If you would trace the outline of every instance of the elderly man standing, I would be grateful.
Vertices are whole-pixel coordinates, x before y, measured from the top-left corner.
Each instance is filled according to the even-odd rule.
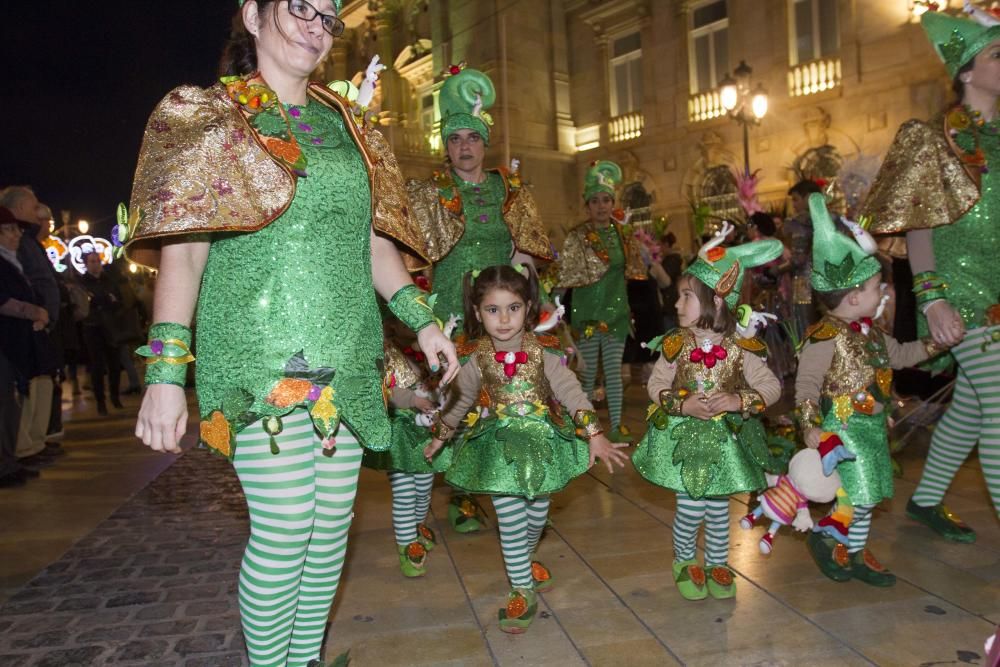
[[[50,463],[61,451],[58,446],[47,446],[45,441],[52,407],[53,375],[56,370],[54,353],[47,331],[58,320],[60,305],[59,291],[54,270],[39,239],[42,226],[48,227],[48,218],[41,222],[38,217],[44,212],[34,192],[28,186],[10,186],[0,191],[0,205],[8,209],[19,222],[23,230],[17,254],[24,275],[47,312],[49,321],[46,328],[36,332],[36,364],[34,374],[30,379],[27,396],[23,404],[16,451],[17,458],[24,466],[37,467]]]

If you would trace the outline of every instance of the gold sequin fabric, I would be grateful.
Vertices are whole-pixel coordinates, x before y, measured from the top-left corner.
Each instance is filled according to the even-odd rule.
[[[397,387],[410,388],[417,384],[421,379],[420,373],[398,347],[389,341],[384,342],[384,358],[386,382],[390,388]]]
[[[587,235],[592,232],[596,233],[599,227],[588,220],[573,228],[567,235],[556,265],[558,285],[567,288],[587,286],[597,282],[603,277],[608,268],[608,262],[599,256],[597,252],[587,240]],[[626,235],[622,233],[622,227],[617,224],[613,226],[618,232],[625,254],[625,280],[643,280],[647,278],[647,273],[642,259],[637,240],[630,234]]]
[[[428,258],[435,263],[444,258],[460,241],[465,231],[465,216],[457,211],[465,211],[456,189],[450,194],[455,200],[456,212],[448,210],[441,201],[442,194],[434,178],[425,181],[412,179],[406,183],[412,215],[423,237]],[[541,259],[552,259],[550,242],[541,220],[534,198],[525,188],[512,188],[505,171],[500,169],[491,169],[486,173],[497,173],[502,177],[505,193],[502,208],[503,219],[509,230],[516,250]]]
[[[296,177],[265,150],[258,135],[228,96],[222,83],[206,89],[185,85],[170,92],[155,109],[146,126],[133,185],[130,208],[139,220],[126,249],[129,259],[145,266],[158,267],[160,239],[167,237],[212,232],[254,232],[266,227],[288,208],[296,191]],[[375,230],[397,241],[411,270],[425,265],[422,234],[409,217],[402,177],[397,163],[383,136],[374,128],[359,128],[345,100],[319,84],[310,84],[309,96],[339,113],[361,153],[368,172],[371,194],[371,219]]]
[[[704,393],[736,393],[746,385],[743,373],[743,348],[738,345],[732,336],[725,336],[719,345],[727,351],[726,359],[717,363],[710,369],[701,364],[689,361],[691,352],[700,346],[700,342],[689,328],[683,331],[683,343],[678,358],[677,369],[672,386],[674,390],[686,389],[693,392],[699,391],[699,386],[704,387]]]
[[[901,126],[861,209],[861,214],[871,219],[870,231],[877,235],[894,235],[879,241],[884,250],[897,257],[905,257],[905,239],[900,235],[909,230],[933,228],[952,224],[970,210],[980,197],[976,177],[966,170],[946,140],[945,119],[941,115],[929,122],[910,120]]]
[[[876,327],[871,328],[867,336],[855,331],[846,323],[830,315],[823,319],[825,327],[834,328],[839,332],[833,339],[834,347],[834,355],[829,369],[826,373],[821,393],[822,399],[836,404],[839,397],[846,397],[852,409],[855,395],[861,393],[867,394],[870,388],[891,385],[891,373],[890,362],[882,332]],[[880,376],[880,382],[876,381],[877,372]]]
[[[482,388],[489,397],[492,409],[499,404],[508,405],[539,402],[547,405],[552,395],[552,391],[544,372],[544,349],[532,333],[526,332],[522,337],[521,350],[527,354],[528,362],[517,366],[516,374],[511,378],[505,376],[503,364],[495,360],[496,351],[489,337],[480,338],[474,357],[482,375]]]

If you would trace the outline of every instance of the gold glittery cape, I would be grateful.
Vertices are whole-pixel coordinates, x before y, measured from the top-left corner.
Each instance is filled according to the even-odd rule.
[[[465,232],[465,221],[461,199],[458,190],[447,174],[438,174],[428,180],[411,179],[406,185],[410,204],[410,212],[419,227],[425,241],[425,252],[430,261],[437,263],[452,250]],[[503,180],[506,194],[502,208],[503,218],[510,231],[516,250],[541,259],[552,259],[552,254],[549,238],[543,227],[535,199],[521,184],[518,176],[509,174],[505,168],[487,170],[500,174]]]
[[[587,239],[587,234],[598,229],[593,223],[587,221],[571,229],[565,239],[562,251],[554,266],[558,286],[567,288],[588,286],[595,283],[603,277],[608,267],[607,261],[599,256],[597,251]],[[645,280],[648,276],[642,259],[637,240],[630,234],[626,236],[623,232],[621,225],[614,224],[622,244],[625,256],[625,280]]]
[[[952,224],[970,210],[980,198],[978,171],[964,166],[958,156],[959,151],[947,131],[945,116],[941,115],[929,122],[911,120],[901,125],[861,209],[861,214],[873,220],[869,229],[873,234],[886,236],[879,242],[883,250],[896,257],[906,257],[904,233],[910,230],[927,229]]]
[[[222,83],[206,89],[185,85],[170,92],[157,106],[147,124],[135,175],[130,209],[138,222],[125,249],[130,260],[153,268],[159,265],[160,241],[166,237],[219,232],[254,232],[263,228],[285,212],[295,194],[296,177],[285,164],[268,153],[244,115],[229,98]],[[309,84],[309,97],[340,114],[368,169],[372,205],[371,218],[376,231],[398,242],[408,266],[414,270],[427,266],[422,235],[408,214],[403,179],[397,162],[381,132],[358,122],[350,110],[350,103],[320,84]]]

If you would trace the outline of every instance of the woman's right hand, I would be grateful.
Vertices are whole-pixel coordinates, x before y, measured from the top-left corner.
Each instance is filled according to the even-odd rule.
[[[146,445],[155,451],[175,453],[181,453],[180,441],[186,430],[188,414],[186,396],[183,388],[172,384],[154,384],[148,386],[139,411],[135,434]]]
[[[936,344],[946,347],[952,347],[961,342],[965,335],[965,326],[961,317],[951,304],[944,299],[931,303],[925,314],[932,339]]]

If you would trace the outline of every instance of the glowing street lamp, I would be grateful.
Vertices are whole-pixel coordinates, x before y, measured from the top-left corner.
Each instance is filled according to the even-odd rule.
[[[81,234],[86,234],[89,230],[89,221],[81,219],[77,224],[77,228]]]
[[[730,118],[739,123],[743,129],[744,163],[745,173],[748,178],[750,174],[749,155],[749,126],[759,124],[768,111],[768,96],[761,83],[751,91],[751,82],[752,68],[742,59],[731,77],[728,72],[720,83],[720,101]]]

